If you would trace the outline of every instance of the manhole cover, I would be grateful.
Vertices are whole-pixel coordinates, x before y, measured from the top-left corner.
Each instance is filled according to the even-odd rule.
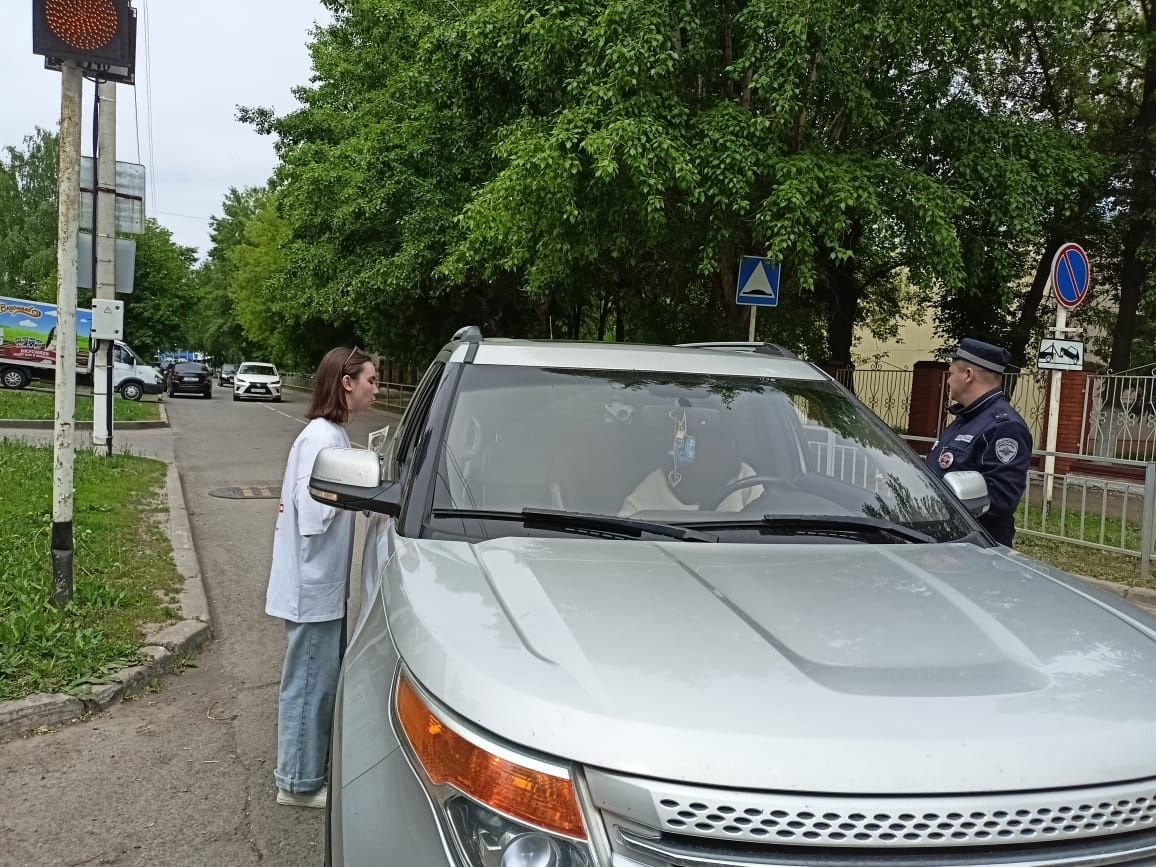
[[[215,497],[233,499],[275,499],[280,498],[281,486],[273,484],[258,484],[240,486],[224,487],[210,490],[210,495]]]

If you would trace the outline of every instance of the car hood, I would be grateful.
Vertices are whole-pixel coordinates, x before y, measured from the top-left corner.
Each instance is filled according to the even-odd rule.
[[[384,569],[382,589],[395,643],[414,676],[453,712],[497,736],[547,754],[624,773],[725,787],[847,793],[978,792],[1080,786],[1156,775],[1156,618],[1025,557],[971,545],[701,544],[506,537],[478,544],[404,540]]]
[[[240,378],[249,383],[260,383],[267,384],[280,381],[280,375],[270,375],[250,374],[246,373],[244,374],[231,374],[235,378]]]

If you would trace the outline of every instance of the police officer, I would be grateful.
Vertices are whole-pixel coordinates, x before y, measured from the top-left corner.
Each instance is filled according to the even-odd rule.
[[[1010,359],[1009,353],[1000,347],[970,338],[962,340],[948,371],[947,384],[952,404],[948,409],[956,418],[942,433],[927,456],[928,467],[940,477],[951,471],[972,470],[981,472],[986,480],[991,504],[988,512],[979,518],[980,524],[1001,544],[1011,546],[1014,536],[1014,515],[1026,486],[1032,448],[1031,433],[1023,419],[1011,405],[1002,388],[1003,375]]]

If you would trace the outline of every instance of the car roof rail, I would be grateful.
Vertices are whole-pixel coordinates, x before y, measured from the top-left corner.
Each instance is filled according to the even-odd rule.
[[[458,341],[472,343],[482,342],[483,338],[479,327],[474,325],[466,326],[459,329],[453,334],[452,341]]]
[[[770,356],[797,360],[797,355],[790,351],[776,344],[764,342],[738,341],[723,342],[717,341],[710,342],[698,342],[677,344],[678,347],[726,350],[744,352],[752,352]]]

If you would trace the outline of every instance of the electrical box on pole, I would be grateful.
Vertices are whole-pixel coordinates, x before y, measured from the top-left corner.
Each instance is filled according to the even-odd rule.
[[[98,299],[93,302],[91,337],[103,340],[119,340],[123,339],[124,302],[118,300]]]
[[[47,68],[58,69],[63,61],[73,61],[86,73],[105,80],[132,84],[134,79],[137,31],[136,13],[127,0],[33,0],[33,53],[45,57]]]

